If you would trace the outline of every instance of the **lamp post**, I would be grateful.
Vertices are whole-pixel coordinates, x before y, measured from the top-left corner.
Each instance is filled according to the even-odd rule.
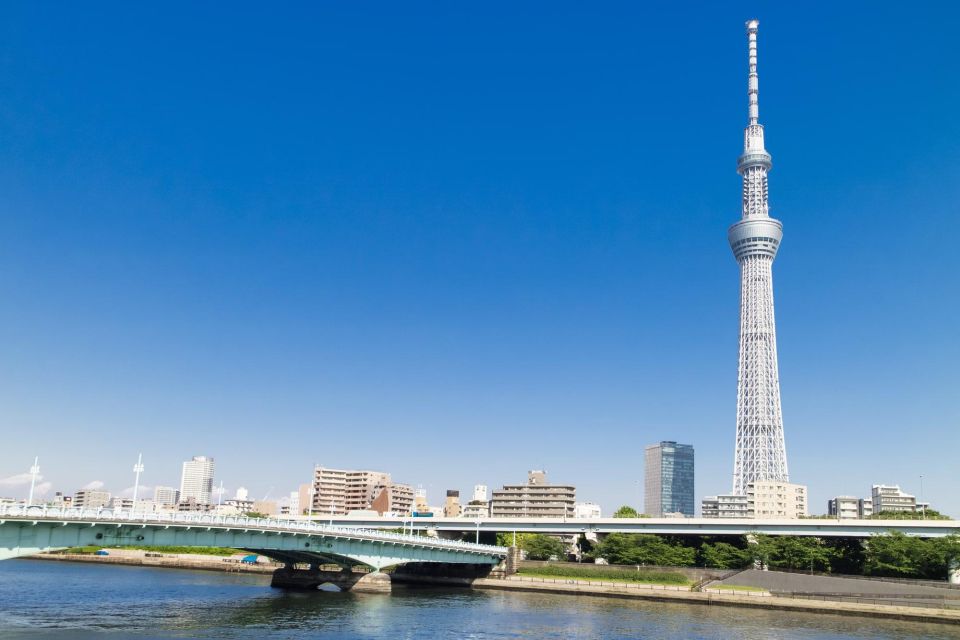
[[[481,520],[479,518],[475,521],[476,527],[476,536],[475,540],[476,544],[479,544],[479,537]]]
[[[217,502],[218,507],[222,506],[222,500],[224,492],[224,485],[222,479],[221,481],[218,492],[218,504]]]
[[[144,465],[142,463],[142,453],[138,453],[138,462],[134,465],[133,470],[135,474],[135,482],[132,501],[131,513],[135,512],[138,498],[139,484],[140,476],[144,469]]]
[[[33,498],[37,477],[40,471],[38,463],[38,457],[35,458],[34,464],[30,468],[31,479],[31,483],[27,503],[28,507],[32,505]]]
[[[308,520],[312,519],[313,504],[314,498],[316,493],[315,486],[311,484],[311,487],[308,495],[309,499],[308,508]]]
[[[920,478],[920,488],[921,510],[921,519],[925,519],[925,504],[923,494],[924,494],[923,489],[923,476],[921,473]]]

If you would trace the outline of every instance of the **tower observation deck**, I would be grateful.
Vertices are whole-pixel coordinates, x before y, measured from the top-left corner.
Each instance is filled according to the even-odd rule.
[[[728,239],[741,271],[739,355],[735,456],[732,493],[745,495],[748,484],[757,481],[789,481],[786,456],[779,383],[772,278],[772,265],[782,238],[782,223],[769,216],[768,197],[768,176],[772,163],[764,144],[764,128],[759,122],[757,51],[758,20],[746,22],[749,66],[748,83],[748,124],[744,133],[744,150],[738,161],[738,172],[742,177],[742,218],[728,230]]]

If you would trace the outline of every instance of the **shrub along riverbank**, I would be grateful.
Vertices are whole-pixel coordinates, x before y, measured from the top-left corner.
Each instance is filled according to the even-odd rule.
[[[679,573],[664,571],[636,570],[614,568],[564,566],[552,566],[548,565],[539,567],[521,567],[517,573],[522,576],[528,576],[594,580],[601,581],[632,582],[671,585],[687,585],[691,583],[687,577]]]

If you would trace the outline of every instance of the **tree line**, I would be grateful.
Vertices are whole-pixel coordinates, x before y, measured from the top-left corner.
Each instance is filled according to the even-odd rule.
[[[823,538],[753,534],[746,536],[665,536],[646,534],[612,533],[595,545],[582,536],[576,542],[577,550],[584,560],[591,561],[601,558],[610,564],[689,567],[696,566],[724,569],[741,569],[752,565],[784,570],[797,570],[859,575],[934,579],[944,579],[950,567],[960,563],[960,536],[924,539],[905,535],[899,532],[890,532],[863,540],[848,538]],[[570,551],[560,539],[540,534],[516,534],[516,543],[530,560],[566,560]],[[513,543],[512,534],[498,534],[497,543],[507,546]]]

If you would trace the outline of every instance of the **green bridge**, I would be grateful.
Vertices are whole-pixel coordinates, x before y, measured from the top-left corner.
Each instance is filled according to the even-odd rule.
[[[507,548],[419,536],[307,522],[188,513],[160,514],[137,514],[104,510],[61,509],[18,505],[0,507],[0,560],[83,546],[182,546],[236,548],[270,557],[285,563],[285,567],[274,572],[273,585],[282,587],[315,588],[322,583],[331,583],[342,589],[390,591],[390,577],[380,569],[398,567],[395,573],[437,580],[482,577],[505,560],[509,552]],[[322,571],[323,565],[338,565],[340,572]]]

